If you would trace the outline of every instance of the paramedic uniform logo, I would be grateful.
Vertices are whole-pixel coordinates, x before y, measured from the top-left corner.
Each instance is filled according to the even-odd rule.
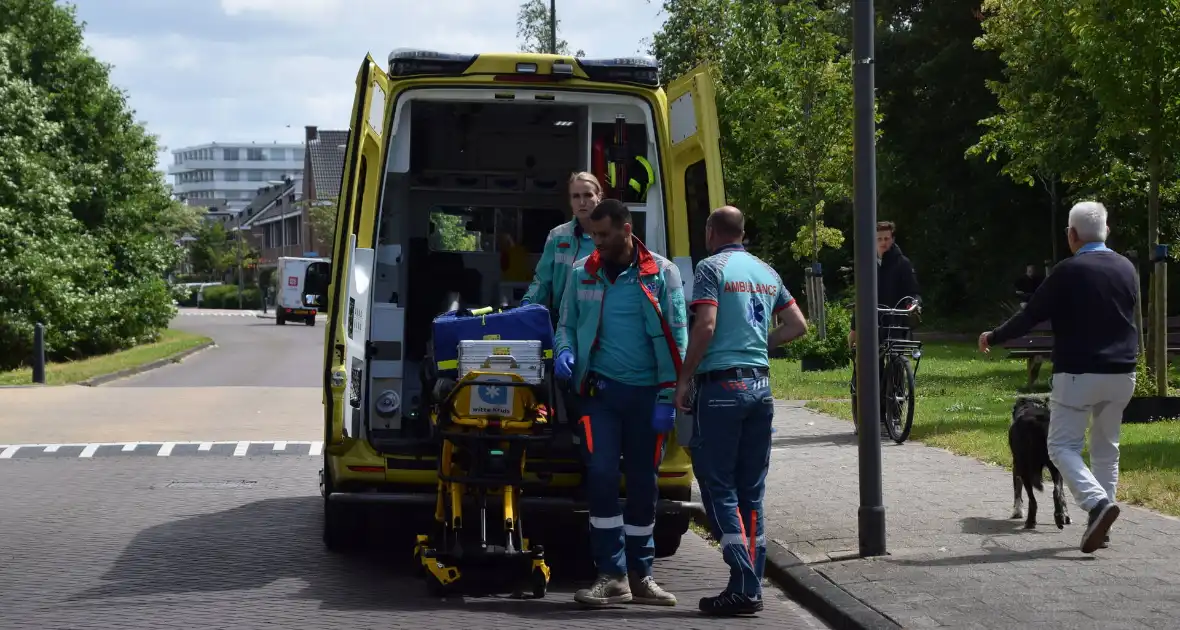
[[[750,295],[747,306],[746,319],[751,326],[763,325],[766,320],[764,304],[754,296]]]
[[[472,388],[470,407],[472,415],[488,415],[511,416],[514,412],[514,400],[511,387],[492,383],[485,385],[477,385]]]

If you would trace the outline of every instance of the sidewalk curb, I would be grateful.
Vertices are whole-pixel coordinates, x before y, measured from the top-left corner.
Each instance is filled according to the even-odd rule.
[[[83,386],[92,387],[162,367],[172,363],[177,363],[191,355],[215,345],[215,341],[211,340],[164,358],[142,365],[95,377],[76,383]]]
[[[785,547],[773,541],[767,543],[765,574],[800,604],[837,630],[896,630],[903,627],[871,608],[817,572]],[[692,521],[708,529],[708,520],[703,510],[695,509],[691,512]]]

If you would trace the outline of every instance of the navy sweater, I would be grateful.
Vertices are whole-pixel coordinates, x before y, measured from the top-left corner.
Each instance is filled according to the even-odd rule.
[[[1027,334],[1034,326],[1046,320],[1050,321],[1054,337],[1051,359],[1054,373],[1079,374],[1090,373],[1119,374],[1135,372],[1139,338],[1135,329],[1134,310],[1137,297],[1135,269],[1132,263],[1122,255],[1109,250],[1099,250],[1080,254],[1060,263],[1038,288],[1026,306],[987,337],[990,345],[1000,344]]]

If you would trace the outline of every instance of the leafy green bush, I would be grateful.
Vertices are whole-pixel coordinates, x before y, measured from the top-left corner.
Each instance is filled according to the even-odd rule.
[[[157,143],[136,123],[122,93],[110,85],[108,69],[84,50],[82,32],[72,9],[49,0],[28,0],[18,3],[0,3],[0,279],[0,370],[16,368],[30,360],[35,323],[45,323],[47,356],[51,360],[76,359],[118,350],[155,339],[175,315],[172,294],[164,277],[181,257],[175,239],[196,222],[192,211],[171,200],[155,170]]]
[[[205,288],[200,305],[203,308],[239,309],[238,287],[234,285],[217,285]],[[261,291],[256,288],[245,288],[242,292],[242,302],[241,307],[245,309],[261,309]]]
[[[851,311],[835,301],[825,304],[826,320],[826,338],[820,338],[815,321],[809,321],[807,334],[800,338],[786,345],[786,358],[803,361],[805,359],[818,361],[825,365],[827,369],[835,369],[847,366],[851,360],[852,352],[847,343],[848,334],[851,329]]]

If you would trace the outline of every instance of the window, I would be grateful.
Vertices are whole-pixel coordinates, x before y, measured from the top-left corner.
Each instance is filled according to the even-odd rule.
[[[228,181],[240,181],[240,170],[226,170],[225,173],[225,179]]]
[[[429,243],[432,250],[458,252],[499,252],[509,247],[520,246],[531,254],[541,253],[550,230],[566,220],[565,212],[552,208],[436,206],[430,209],[430,226]]]
[[[275,149],[271,149],[270,152],[271,159],[275,161],[286,161],[286,149],[277,148]]]
[[[704,160],[700,160],[687,167],[685,171],[685,194],[690,246],[690,254],[694,267],[701,260],[709,255],[705,242],[705,223],[711,211],[709,199],[706,164]]]
[[[248,172],[248,181],[262,181],[263,177],[263,172],[261,171],[253,170]]]
[[[263,150],[260,148],[251,148],[247,150],[247,161],[264,161]]]
[[[239,150],[236,148],[224,148],[223,151],[223,159],[229,161],[239,161]]]

